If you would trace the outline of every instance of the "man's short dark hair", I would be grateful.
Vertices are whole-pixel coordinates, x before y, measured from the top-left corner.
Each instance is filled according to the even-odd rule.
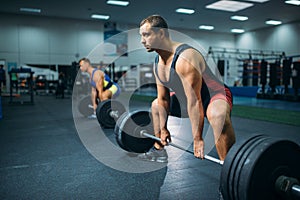
[[[82,61],[86,62],[90,64],[90,60],[89,59],[84,57],[85,58],[81,58],[78,63],[80,63]]]
[[[168,29],[168,25],[166,21],[162,16],[158,15],[151,15],[141,21],[140,26],[144,25],[145,23],[149,23],[154,31],[156,32],[160,29],[164,29],[166,33],[167,38],[169,36]]]

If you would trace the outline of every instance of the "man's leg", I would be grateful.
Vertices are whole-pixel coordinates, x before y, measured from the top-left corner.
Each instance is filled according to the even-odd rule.
[[[215,141],[216,147],[220,160],[224,160],[228,152],[231,147],[235,142],[235,135],[230,116],[230,106],[225,100],[221,99],[216,99],[209,104],[206,115],[209,122],[213,130]]]
[[[101,101],[103,101],[109,99],[113,99],[111,98],[118,96],[120,93],[120,88],[118,86],[114,85],[111,86],[111,87],[107,89],[102,91],[101,94],[101,99],[100,97]]]
[[[108,100],[106,99],[111,99],[112,97],[112,92],[110,90],[106,90],[101,93],[101,98],[100,96],[101,101]]]

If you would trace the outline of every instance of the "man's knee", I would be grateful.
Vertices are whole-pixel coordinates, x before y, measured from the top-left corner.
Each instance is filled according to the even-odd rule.
[[[211,109],[208,109],[206,114],[208,119],[210,122],[214,122],[218,123],[223,122],[225,123],[227,116],[227,114],[226,110],[218,109],[214,109],[215,108]]]
[[[207,110],[207,113],[206,113],[208,121],[209,121],[212,126],[223,127],[223,128],[222,132],[226,132],[226,129],[231,126],[231,122],[230,111],[229,105],[222,104],[220,105],[216,104],[211,104]]]

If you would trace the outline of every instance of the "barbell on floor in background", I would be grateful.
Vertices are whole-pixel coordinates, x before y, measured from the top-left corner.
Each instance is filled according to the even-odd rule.
[[[86,117],[92,115],[94,111],[92,104],[91,97],[92,96],[88,95],[83,97],[79,100],[78,108],[79,112],[84,116]]]
[[[256,135],[247,139],[239,141],[238,143],[234,144],[228,153],[224,162],[210,156],[206,154],[205,159],[222,165],[221,177],[220,182],[220,187],[222,195],[225,200],[262,200],[270,199],[274,200],[281,199],[299,199],[300,195],[300,187],[299,183],[300,175],[300,146],[294,142],[289,140],[271,137],[263,135]],[[152,119],[150,111],[134,111],[136,112],[126,113],[119,117],[114,131],[116,135],[117,142],[121,148],[130,152],[141,153],[148,152],[155,142],[161,140],[153,135]],[[193,152],[170,142],[170,145],[193,154]],[[183,133],[187,135],[192,133]]]
[[[112,99],[108,99],[100,102],[99,103],[96,110],[96,114],[99,124],[104,128],[114,128],[117,120],[126,110],[123,104],[120,102],[116,100]]]

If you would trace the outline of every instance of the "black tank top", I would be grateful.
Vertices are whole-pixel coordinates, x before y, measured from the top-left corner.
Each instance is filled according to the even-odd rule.
[[[178,59],[180,54],[185,50],[191,48],[195,49],[187,44],[183,44],[179,46],[176,49],[171,65],[169,77],[169,81],[162,81],[160,77],[158,75],[158,66],[159,56],[157,55],[155,59],[155,66],[154,64],[155,69],[155,73],[160,82],[166,87],[172,89],[176,94],[176,96],[181,106],[182,105],[187,105],[187,100],[182,83],[182,82],[179,76],[176,71],[176,62]],[[225,89],[226,85],[219,80],[218,79],[212,72],[208,66],[206,66],[204,71],[202,75],[202,81],[201,96],[203,107],[206,114],[206,110],[211,98],[215,95],[220,93],[225,95]]]

